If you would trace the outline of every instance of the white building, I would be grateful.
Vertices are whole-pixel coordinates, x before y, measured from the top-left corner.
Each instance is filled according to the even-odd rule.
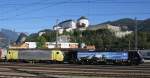
[[[80,30],[86,30],[86,29],[89,25],[89,20],[85,17],[84,16],[80,17],[77,21],[77,28]]]
[[[46,42],[46,47],[49,48],[56,48],[56,43],[54,42]]]
[[[56,45],[56,42],[46,42],[47,48],[79,48],[78,47],[79,44],[77,43],[57,43]],[[57,47],[56,46],[57,44]]]
[[[78,45],[80,44],[76,43],[70,43],[70,36],[63,35],[58,37],[57,38],[57,43],[55,42],[46,42],[46,47],[48,48],[78,48]],[[57,46],[58,47],[56,47],[56,46]]]
[[[108,24],[103,24],[101,25],[97,25],[89,27],[88,26],[88,30],[93,30],[104,29],[108,29],[114,32],[119,31],[121,31],[121,28],[117,26],[115,26]]]
[[[62,43],[69,43],[70,41],[70,36],[64,35],[59,36],[57,38],[57,42]]]
[[[64,21],[60,23],[59,24],[60,27],[66,29],[71,28],[72,29],[76,29],[76,22],[72,20],[67,20],[65,21]]]
[[[131,34],[133,31],[118,31],[120,32],[115,32],[116,37],[117,37],[121,38],[126,36],[127,35]]]
[[[88,30],[92,30],[105,29],[109,29],[110,31],[115,33],[115,36],[120,38],[130,34],[134,31],[123,31],[122,32],[121,27],[115,26],[108,24],[103,24],[101,25],[97,25],[89,27],[88,26]]]
[[[28,48],[36,48],[37,46],[36,42],[26,42],[24,43],[28,45]]]
[[[117,26],[113,26],[108,24],[109,25],[103,26],[103,27],[112,31],[115,32],[121,31],[121,28]]]
[[[61,35],[65,29],[67,32],[74,30],[72,29],[76,29],[76,22],[72,20],[68,20],[64,21],[60,23],[56,26],[55,25],[53,29],[56,30],[57,30]]]
[[[41,36],[47,32],[39,32],[39,36]]]
[[[83,17],[80,17],[77,21],[77,22],[73,20],[68,20],[61,22],[57,25],[53,27],[53,29],[58,31],[60,35],[61,33],[62,35],[63,31],[65,31],[69,32],[75,29],[83,30],[87,30],[86,29],[89,25],[89,20],[85,17],[81,16]]]
[[[53,29],[56,30],[60,29],[62,28],[58,26],[54,26]]]

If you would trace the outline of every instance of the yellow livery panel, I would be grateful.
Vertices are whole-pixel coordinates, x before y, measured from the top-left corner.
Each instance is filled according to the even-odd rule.
[[[63,61],[64,60],[64,56],[62,51],[58,50],[52,50],[52,52],[51,57],[53,61]]]
[[[18,50],[8,50],[7,57],[8,60],[18,59]]]

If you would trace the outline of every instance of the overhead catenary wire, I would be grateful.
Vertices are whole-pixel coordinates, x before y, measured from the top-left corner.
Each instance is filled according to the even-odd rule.
[[[127,15],[150,15],[150,12],[147,12],[143,13],[101,13],[97,14],[99,13],[95,14],[89,14],[91,13],[85,14],[67,14],[60,16],[59,15],[60,18],[67,17],[79,17],[83,15],[91,17],[99,17],[110,16],[114,16]],[[14,18],[0,19],[0,21],[1,21],[16,20],[14,21],[18,20],[20,21],[23,20],[27,20],[40,19],[54,18],[56,18],[59,16],[57,15],[50,15],[46,16],[40,16],[26,17]]]
[[[32,4],[48,4],[43,7],[38,8],[34,8],[30,10],[28,10],[24,12],[19,14],[15,14],[14,16],[4,18],[0,18],[1,21],[10,20],[16,20],[31,19],[45,18],[50,17],[57,17],[53,15],[47,16],[33,17],[26,17],[16,18],[27,14],[35,13],[33,12],[38,12],[45,9],[59,5],[70,4],[75,4],[86,3],[90,4],[95,3],[101,3],[99,2],[104,3],[141,3],[142,1],[134,2],[136,1],[117,1],[119,0],[111,1],[102,0],[100,1],[94,0],[82,1],[78,1],[70,0],[72,1],[65,0],[67,1],[63,1],[59,2],[61,1],[55,2],[43,2],[41,3],[40,1]],[[113,15],[117,16],[115,15],[134,15],[132,14],[137,15],[148,15],[150,14],[149,12],[137,13],[130,13],[132,12],[125,13],[121,12],[123,13],[118,12],[116,13],[110,13],[112,14],[106,13],[92,13],[88,11],[88,12],[89,13],[84,15],[93,16],[97,16],[106,15],[108,16]],[[62,15],[62,17],[69,16],[79,16],[81,15],[73,14],[75,15],[71,14],[65,14],[67,15]],[[149,3],[149,1],[143,1],[144,4],[145,3]],[[28,4],[25,5],[31,5],[32,3]],[[19,10],[16,10],[18,9],[14,10],[14,12]],[[90,9],[89,7],[88,9]],[[11,13],[10,11],[9,13]]]
[[[65,4],[86,4],[87,2],[87,4],[91,3],[98,4],[96,3],[100,4],[98,3],[106,4],[110,4],[108,3],[115,4],[149,4],[150,2],[150,1],[121,1],[115,0],[111,1],[111,0],[110,1],[104,0],[92,0],[84,1],[80,0],[82,1],[76,1],[72,0],[64,3]],[[56,1],[51,2],[47,2],[47,0],[45,3],[45,0],[44,1],[42,0],[43,1],[32,3],[23,3],[17,4],[19,3],[14,3],[0,4],[1,5],[8,6],[12,6],[10,5],[15,6],[25,6],[38,5],[36,4],[40,5],[43,5],[52,4],[56,2]]]
[[[27,14],[38,11],[48,8],[59,5],[66,3],[68,0],[60,2],[58,2],[54,4],[50,4],[46,6],[38,8],[32,9],[31,8],[30,12],[28,11],[21,14],[18,14],[14,16],[5,18],[1,18],[0,20],[5,20],[17,17],[17,16],[21,16]]]
[[[17,11],[21,11],[23,10],[30,7],[34,7],[34,6],[39,5],[43,2],[43,0],[40,0],[36,2],[33,2],[27,5],[22,5],[22,6],[19,6],[19,8],[16,8],[16,7],[18,7],[18,6],[12,6],[15,7],[15,9],[9,10],[9,11],[2,12],[0,14],[9,14],[9,13],[13,13]],[[44,2],[49,0],[44,0]],[[3,5],[3,6],[6,6],[6,5]],[[2,6],[1,4],[0,6]],[[0,8],[1,8],[1,7]]]
[[[81,4],[86,3],[90,3],[88,2],[93,3],[120,3],[127,4],[125,3],[132,4],[139,4],[143,3],[147,4],[150,3],[150,1],[109,1],[103,0],[105,1],[101,0],[93,0],[79,1],[72,1],[74,0],[66,2],[64,3],[74,4],[83,3]],[[19,3],[21,4],[16,3],[12,3],[0,4],[0,5],[9,6],[20,6],[31,5],[42,4],[40,5],[44,4],[42,5],[55,3],[55,1],[53,2],[45,2],[43,3],[44,0],[42,0],[41,3],[37,2],[33,3]]]
[[[73,1],[64,2],[64,4],[88,4],[91,3],[98,4],[102,5],[99,3],[106,4],[110,4],[108,3],[115,4],[122,4],[120,5],[125,4],[149,4],[150,2],[150,1],[108,1],[104,0],[106,1],[100,0],[101,1],[96,0],[92,0],[82,1],[75,1],[71,0]],[[57,1],[52,2],[48,2],[45,0],[44,1],[42,0],[42,1],[30,3],[23,3],[21,4],[15,3],[1,4],[0,5],[1,6],[29,6],[38,5],[42,5],[55,4],[56,2]],[[59,0],[58,2],[60,2]]]
[[[130,4],[128,3],[137,3],[135,4],[140,3],[140,4],[147,3],[145,4],[150,3],[150,1],[108,1],[104,0],[103,2],[103,0],[99,1],[95,0],[90,0],[86,1],[73,1],[63,2],[63,4],[76,4],[89,3],[87,4],[91,3],[95,3],[93,4],[99,3],[97,4],[101,3],[105,4],[104,3],[108,4],[109,3],[113,3],[117,4],[120,3],[118,4],[122,3],[125,4],[126,3]],[[17,5],[21,5],[22,6],[23,5],[27,7],[35,5],[39,4],[37,5],[42,5],[55,4],[55,2],[43,2],[43,0],[38,2],[26,4],[14,4],[16,3],[10,4],[0,4],[3,5],[12,5],[16,6]],[[44,0],[44,1],[45,1],[46,0]],[[16,8],[16,10],[17,10],[17,9]]]

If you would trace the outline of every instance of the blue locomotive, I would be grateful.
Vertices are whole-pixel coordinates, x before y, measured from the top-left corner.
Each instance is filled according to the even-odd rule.
[[[77,54],[76,59],[77,57],[77,62],[80,64],[123,64],[130,65],[128,64],[133,65],[137,65],[143,63],[143,59],[141,55],[138,51],[78,51]]]

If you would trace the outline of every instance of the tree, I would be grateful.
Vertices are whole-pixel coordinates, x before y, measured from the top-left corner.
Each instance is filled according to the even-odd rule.
[[[56,41],[56,31],[49,31],[51,32],[46,32],[46,33],[42,35],[46,40],[48,42],[52,42]]]
[[[32,33],[34,34],[30,34],[27,38],[26,41],[29,42],[36,42],[38,35],[37,33]]]
[[[45,45],[46,41],[45,37],[41,36],[37,37],[37,48],[45,48]]]
[[[97,30],[87,30],[83,31],[75,30],[72,32],[64,32],[63,36],[64,35],[69,35],[71,39],[70,40],[71,42],[75,42],[81,44],[81,43],[85,43],[87,45],[95,45],[97,49],[102,49],[107,48],[107,50],[113,49],[114,50],[122,50],[127,49],[131,48],[129,49],[134,49],[135,45],[135,39],[134,32],[131,34],[124,36],[126,37],[119,38],[114,35],[116,34],[112,32],[107,29],[101,29]],[[44,34],[39,38],[40,37],[36,34],[33,34],[28,37],[28,41],[34,41],[40,43],[38,44],[40,47],[44,47],[45,46],[40,46],[44,44],[40,42],[42,42],[51,41],[49,42],[54,42],[56,39],[56,32],[54,31],[50,31],[52,32],[47,32]],[[141,49],[149,49],[150,47],[150,32],[148,31],[138,31],[138,48]]]

